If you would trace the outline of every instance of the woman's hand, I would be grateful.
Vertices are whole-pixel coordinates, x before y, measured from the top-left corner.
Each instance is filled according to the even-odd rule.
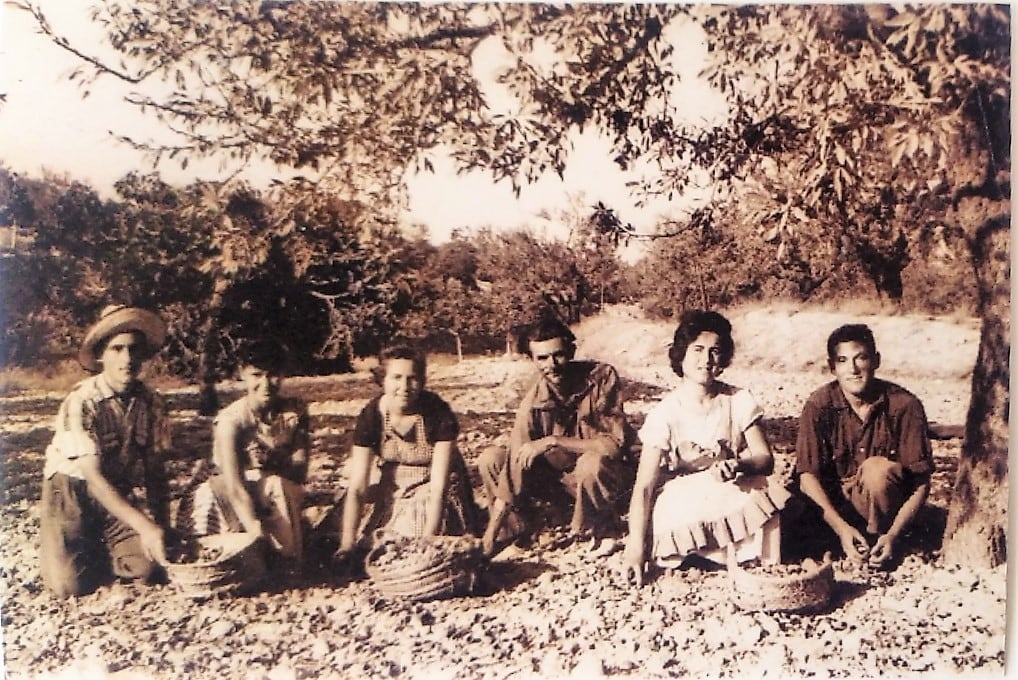
[[[713,478],[720,482],[727,482],[735,479],[740,470],[739,460],[735,459],[724,459],[716,461],[710,468]]]
[[[164,536],[163,529],[154,523],[151,522],[139,532],[139,537],[144,554],[152,561],[164,566],[167,562],[165,551]]]
[[[879,567],[892,558],[894,553],[894,546],[896,537],[890,532],[880,535],[870,551],[868,561],[871,567]]]
[[[356,550],[341,547],[334,552],[330,561],[333,573],[338,576],[349,577],[358,575],[360,571],[360,566],[358,563],[358,555]]]
[[[638,587],[642,586],[644,582],[644,559],[641,551],[631,550],[628,545],[623,554],[620,572],[624,585],[634,585]]]

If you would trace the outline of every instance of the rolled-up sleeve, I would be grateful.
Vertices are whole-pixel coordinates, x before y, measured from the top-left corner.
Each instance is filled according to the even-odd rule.
[[[902,466],[915,476],[921,478],[929,477],[934,468],[932,453],[932,447],[928,434],[928,423],[924,409],[919,399],[911,399],[907,405],[902,409],[899,424],[899,443],[898,460]]]
[[[805,404],[798,423],[798,431],[796,443],[796,473],[809,473],[819,476],[822,468],[821,457],[822,453],[821,427],[820,423],[822,410],[811,398]]]
[[[94,420],[81,394],[73,391],[62,403],[57,414],[54,437],[45,452],[44,477],[48,479],[58,472],[75,477],[79,476],[77,470],[77,461],[83,457],[99,455],[99,449],[92,426]]]

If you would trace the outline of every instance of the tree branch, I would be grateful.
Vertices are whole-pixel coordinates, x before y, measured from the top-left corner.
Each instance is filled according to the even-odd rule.
[[[140,72],[134,75],[121,71],[109,66],[101,60],[86,53],[73,46],[67,38],[58,34],[53,30],[41,9],[27,2],[20,2],[16,0],[9,0],[6,4],[31,14],[35,20],[40,32],[49,38],[54,44],[93,66],[98,72],[107,74],[129,83],[136,84],[140,83],[153,73],[155,69]]]

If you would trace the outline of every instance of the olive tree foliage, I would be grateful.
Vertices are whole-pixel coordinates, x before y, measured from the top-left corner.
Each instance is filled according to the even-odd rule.
[[[85,292],[92,284],[79,285],[86,276],[83,266],[71,270],[47,249],[40,257],[34,255],[35,237],[18,240],[0,260],[0,364],[6,365],[26,363],[43,357],[47,360],[66,352],[73,346],[73,331],[78,320],[71,309],[54,307],[50,301],[63,298],[75,291]],[[59,224],[58,205],[72,188],[72,182],[53,179],[49,181],[34,180],[13,173],[0,168],[0,219],[4,225],[18,233],[30,233],[35,224]],[[78,198],[102,203],[95,195],[89,196],[79,185],[73,189]],[[60,212],[71,213],[68,199]]]

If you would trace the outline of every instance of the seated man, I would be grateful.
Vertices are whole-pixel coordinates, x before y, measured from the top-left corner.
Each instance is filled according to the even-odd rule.
[[[84,369],[97,374],[80,382],[61,404],[55,426],[55,436],[46,450],[40,517],[40,570],[44,585],[61,598],[89,592],[112,574],[125,579],[149,579],[165,561],[164,532],[169,526],[169,493],[163,458],[170,447],[168,421],[162,399],[138,380],[143,363],[156,352],[165,339],[166,327],[157,314],[137,308],[113,306],[104,309],[98,321],[86,334],[78,358]],[[150,517],[139,509],[134,489],[144,486]]]
[[[901,387],[873,376],[881,361],[872,332],[863,324],[839,326],[829,337],[827,344],[829,366],[836,379],[811,394],[800,417],[796,451],[800,491],[822,511],[824,520],[836,534],[847,557],[854,560],[866,559],[874,566],[882,565],[892,557],[896,542],[916,516],[928,495],[933,462],[925,412],[919,399]]]
[[[575,535],[592,528],[596,535],[608,524],[618,524],[616,502],[633,479],[633,472],[625,457],[633,434],[624,414],[618,375],[613,367],[599,362],[574,360],[575,338],[569,328],[557,320],[549,319],[526,328],[521,335],[521,343],[539,371],[537,382],[525,394],[517,411],[508,449],[493,447],[482,452],[478,465],[489,503],[489,520],[483,539],[484,549],[489,555],[494,553],[500,530],[508,514],[519,502],[538,495],[553,502],[573,501],[570,530]],[[596,511],[601,517],[590,517]]]
[[[195,534],[246,531],[265,536],[273,549],[284,558],[284,567],[292,573],[299,573],[303,554],[301,511],[310,448],[308,411],[303,401],[280,395],[287,350],[279,341],[263,339],[244,344],[239,351],[239,372],[246,394],[220,411],[215,420],[212,458],[214,475],[199,485],[194,494],[193,522]]]

